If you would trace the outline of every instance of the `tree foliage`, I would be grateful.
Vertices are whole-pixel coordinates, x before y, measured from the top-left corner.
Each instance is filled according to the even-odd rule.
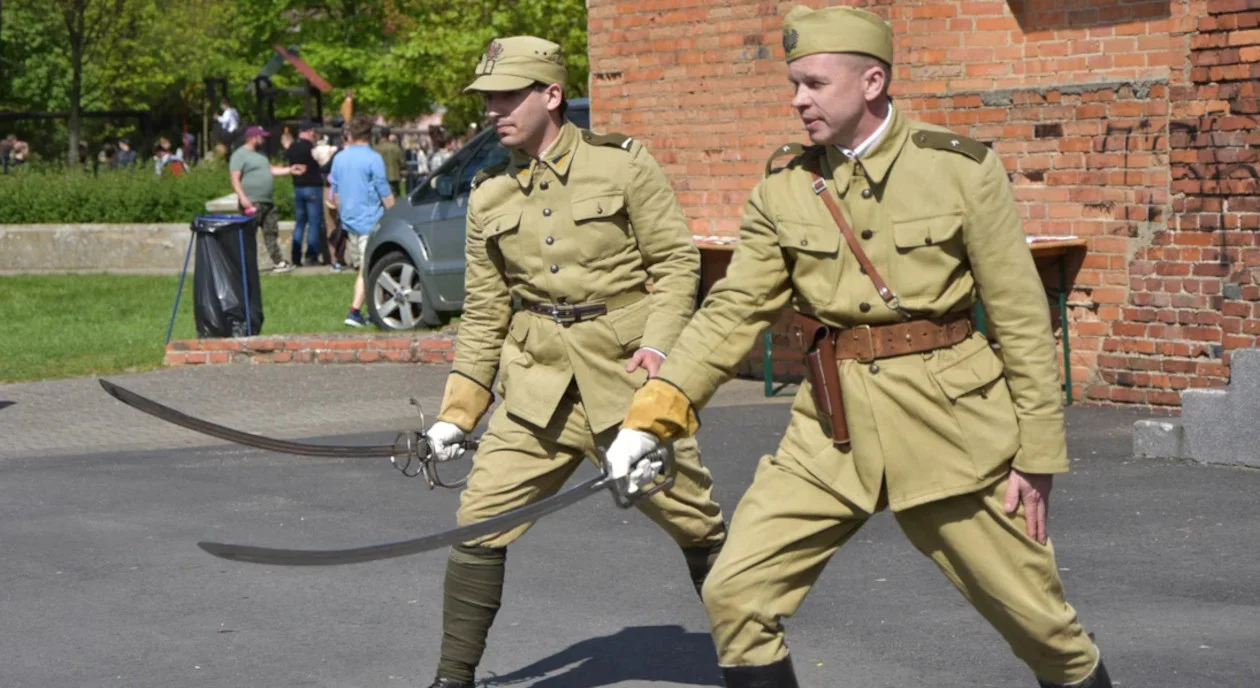
[[[566,52],[571,98],[587,94],[586,13],[584,0],[0,0],[0,110],[70,111],[74,92],[74,39],[66,16],[81,11],[86,20],[80,24],[93,41],[83,55],[79,101],[85,110],[149,108],[154,111],[162,134],[184,127],[199,132],[206,77],[227,77],[230,93],[247,119],[252,115],[250,83],[278,45],[297,48],[300,56],[335,87],[325,98],[326,112],[335,112],[345,89],[354,89],[357,109],[403,120],[445,107],[447,126],[456,131],[481,118],[481,99],[461,93],[471,79],[478,58],[492,38],[520,34],[538,35],[559,42]],[[277,87],[294,87],[303,82],[294,69],[286,67],[272,78]],[[279,102],[277,117],[299,116],[299,98]],[[97,136],[108,133],[100,123],[87,123]],[[67,142],[62,132],[59,147]]]

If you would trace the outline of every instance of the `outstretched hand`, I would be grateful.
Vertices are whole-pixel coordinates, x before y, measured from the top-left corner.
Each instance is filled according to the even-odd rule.
[[[1029,474],[1012,468],[1007,484],[1004,507],[1007,514],[1014,514],[1023,504],[1027,534],[1041,544],[1045,544],[1047,540],[1047,524],[1049,509],[1049,500],[1053,482],[1053,474]]]

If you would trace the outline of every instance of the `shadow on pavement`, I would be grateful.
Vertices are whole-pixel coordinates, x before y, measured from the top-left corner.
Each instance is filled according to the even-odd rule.
[[[510,673],[481,680],[478,685],[501,686],[531,681],[532,688],[594,688],[631,681],[658,682],[669,684],[701,686],[720,686],[716,655],[709,634],[688,632],[679,625],[626,628],[612,635],[584,640],[558,653]]]
[[[10,401],[0,401],[0,410],[16,404],[16,402]]]

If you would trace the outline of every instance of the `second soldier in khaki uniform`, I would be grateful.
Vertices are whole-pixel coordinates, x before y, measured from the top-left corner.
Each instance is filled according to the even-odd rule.
[[[457,517],[461,525],[481,521],[554,494],[588,455],[611,442],[635,392],[658,367],[694,309],[700,257],[665,175],[641,144],[621,135],[595,135],[563,121],[565,72],[558,45],[532,36],[492,41],[477,69],[478,77],[467,90],[484,94],[490,118],[511,154],[508,161],[477,174],[469,200],[465,308],[439,420],[428,432],[440,460],[459,455],[457,445],[491,406],[493,388],[503,397],[481,439]],[[445,585],[442,655],[433,687],[470,687],[502,594],[506,547],[528,529],[524,526],[452,549]],[[725,539],[725,527],[694,440],[677,445],[675,485],[639,503],[640,509],[682,546],[692,581],[698,589]]]
[[[751,192],[731,266],[676,343],[658,376],[641,389],[607,458],[624,472],[660,440],[691,436],[699,423],[696,415],[718,386],[732,375],[763,329],[791,302],[803,344],[810,348],[811,377],[797,395],[788,427],[776,455],[764,457],[732,520],[730,538],[703,590],[727,688],[794,688],[797,684],[780,619],[794,613],[832,555],[877,511],[890,507],[903,531],[1000,633],[1044,686],[1111,687],[1095,646],[1066,601],[1044,527],[1052,475],[1068,469],[1054,346],[1044,292],[1021,228],[1005,171],[998,157],[978,142],[908,119],[886,96],[893,54],[891,29],[874,13],[843,7],[813,11],[799,6],[784,18],[784,44],[795,95],[792,101],[815,147],[782,149],[783,169],[774,170]],[[969,312],[980,298],[1002,355],[970,327]]]

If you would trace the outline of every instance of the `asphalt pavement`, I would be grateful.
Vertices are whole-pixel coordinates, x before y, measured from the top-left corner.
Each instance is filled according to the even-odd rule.
[[[307,548],[347,547],[403,539],[452,525],[459,495],[404,477],[385,460],[301,458],[227,445],[151,419],[108,398],[91,379],[0,386],[0,629],[0,686],[427,687],[438,659],[444,551],[352,566],[301,569],[249,565],[215,559],[195,547],[202,540]],[[1068,413],[1073,472],[1056,481],[1051,528],[1069,598],[1100,645],[1118,687],[1249,688],[1260,685],[1260,514],[1260,471],[1131,458],[1131,428],[1140,411],[1075,407]],[[505,600],[481,670],[484,684],[569,688],[721,685],[705,619],[676,546],[647,520],[599,495],[543,520],[510,550]],[[835,558],[797,615],[785,623],[803,686],[867,688],[1036,686],[1028,672],[928,561],[912,549],[887,513],[876,516]],[[446,369],[414,366],[217,366],[111,377],[116,382],[184,410],[251,431],[327,442],[386,442],[415,423],[409,395],[435,411]],[[772,451],[788,417],[786,399],[765,400],[753,381],[736,381],[706,410],[700,440],[728,512],[748,486],[759,455]]]

